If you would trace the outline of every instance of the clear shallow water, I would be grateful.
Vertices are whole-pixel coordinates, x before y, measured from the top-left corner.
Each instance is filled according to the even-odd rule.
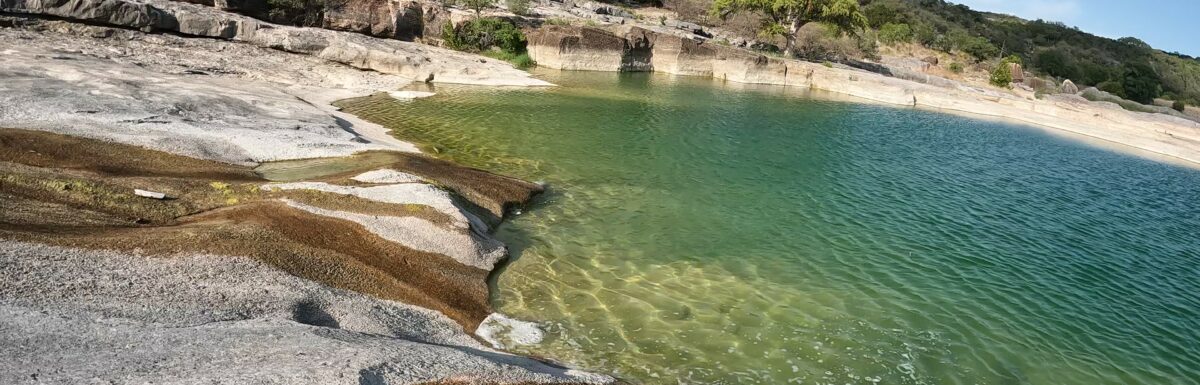
[[[749,384],[1194,384],[1200,377],[1200,173],[1086,146],[1033,129],[909,109],[828,101],[775,88],[728,86],[702,79],[626,74],[545,72],[538,75],[563,86],[547,90],[440,87],[436,97],[409,102],[373,97],[345,102],[348,111],[396,128],[398,136],[431,143],[446,158],[550,184],[551,189],[534,208],[498,229],[517,258],[498,279],[498,309],[517,318],[539,320],[549,333],[541,345],[514,348],[651,384],[700,383]]]

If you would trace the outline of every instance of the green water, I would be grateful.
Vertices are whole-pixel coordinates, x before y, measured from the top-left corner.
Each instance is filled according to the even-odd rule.
[[[395,128],[398,136],[430,143],[447,158],[549,184],[551,190],[530,210],[498,229],[516,258],[497,281],[497,309],[517,318],[540,321],[549,336],[539,345],[513,348],[647,384],[1196,384],[1200,376],[1200,172],[1107,151],[1030,128],[909,109],[839,102],[777,88],[731,86],[700,79],[628,74],[539,72],[539,76],[563,86],[545,90],[439,87],[437,96],[408,103],[375,97],[346,102],[347,110]]]

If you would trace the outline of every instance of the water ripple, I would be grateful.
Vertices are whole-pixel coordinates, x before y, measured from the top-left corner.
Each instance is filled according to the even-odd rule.
[[[1200,373],[1200,173],[1088,147],[1032,129],[913,110],[833,102],[781,89],[658,76],[540,72],[562,87],[546,90],[440,88],[436,97],[403,103],[379,95],[342,102],[346,110],[393,128],[398,136],[422,142],[454,160],[552,184],[538,207],[499,229],[518,259],[499,278],[498,307],[507,314],[543,322],[547,340],[528,351],[652,384],[1194,384]]]

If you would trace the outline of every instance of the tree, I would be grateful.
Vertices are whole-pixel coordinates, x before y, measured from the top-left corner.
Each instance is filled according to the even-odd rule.
[[[886,44],[908,43],[912,41],[913,37],[913,32],[908,24],[898,23],[886,23],[879,30],[879,40]]]
[[[1133,37],[1123,37],[1116,40],[1119,42],[1140,49],[1151,49],[1152,47],[1147,43],[1137,38]]]
[[[462,0],[462,4],[473,10],[476,13],[476,17],[480,15],[482,10],[494,4],[496,0]]]
[[[710,10],[711,14],[723,20],[734,14],[745,12],[758,12],[765,16],[764,24],[758,33],[764,36],[783,36],[787,41],[783,52],[789,57],[794,55],[797,32],[805,25],[811,22],[820,22],[828,24],[840,33],[856,34],[858,30],[866,28],[868,21],[861,11],[856,0],[717,0]]]
[[[997,68],[993,71],[989,80],[991,84],[995,86],[1008,88],[1012,82],[1013,78],[1010,64],[1022,64],[1022,60],[1019,56],[1013,55],[1001,60]]]
[[[956,45],[963,51],[975,58],[977,62],[996,57],[1000,54],[1000,50],[991,43],[986,38],[980,37],[969,37],[957,42]]]
[[[506,0],[506,5],[509,11],[513,13],[519,15],[525,15],[529,14],[530,10],[530,0]]]
[[[1057,49],[1046,49],[1037,53],[1035,60],[1037,67],[1046,73],[1052,76],[1076,80],[1079,81],[1078,71],[1073,61],[1065,52]]]
[[[1149,104],[1153,103],[1153,99],[1159,96],[1161,92],[1161,81],[1154,69],[1147,64],[1139,63],[1130,63],[1125,66],[1121,81],[1121,85],[1127,99],[1135,101],[1144,104]]]
[[[908,24],[909,18],[904,9],[900,8],[899,4],[883,1],[874,1],[863,6],[863,13],[868,18],[870,27],[878,29],[887,24]]]

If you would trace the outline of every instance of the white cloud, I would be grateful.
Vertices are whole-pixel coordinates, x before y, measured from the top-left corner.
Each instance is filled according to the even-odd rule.
[[[950,0],[965,5],[976,10],[1010,14],[1027,19],[1043,19],[1049,21],[1073,22],[1081,15],[1083,10],[1078,0]]]

